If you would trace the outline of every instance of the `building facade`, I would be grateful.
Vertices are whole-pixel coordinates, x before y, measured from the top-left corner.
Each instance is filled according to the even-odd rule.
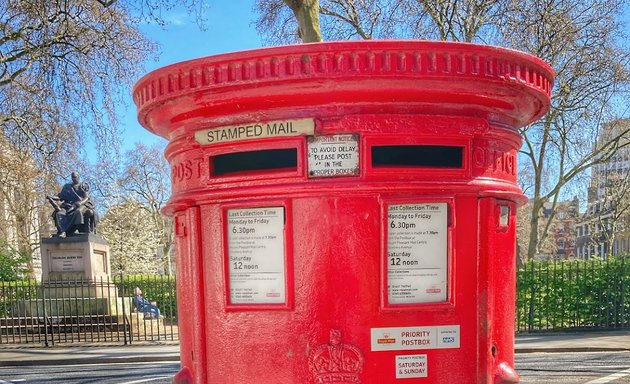
[[[601,154],[606,160],[592,167],[590,184],[588,194],[587,207],[577,226],[577,257],[586,260],[593,257],[599,257],[606,259],[607,257],[630,253],[630,130],[630,119],[615,121],[605,125],[602,133],[598,138],[594,148],[601,148]],[[606,145],[613,140],[617,140],[617,144],[613,146]]]
[[[0,135],[0,251],[4,257],[18,260],[25,256],[26,269],[30,271],[30,277],[37,278],[41,277],[41,259],[39,250],[41,226],[41,207],[38,203],[38,196],[35,185],[35,181],[39,173],[34,161],[28,154],[12,146],[5,137]]]
[[[535,257],[540,260],[547,260],[551,259],[558,260],[564,260],[571,259],[576,257],[576,227],[580,218],[579,209],[579,199],[576,197],[569,201],[557,202],[555,207],[550,203],[545,203],[541,213],[540,224],[541,228],[546,226],[550,219],[552,221],[547,233],[546,239],[540,245],[540,253]]]

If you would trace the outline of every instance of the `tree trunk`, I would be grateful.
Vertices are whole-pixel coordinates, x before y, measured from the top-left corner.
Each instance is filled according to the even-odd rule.
[[[610,231],[606,226],[604,229],[605,234],[606,248],[606,258],[614,257],[613,252],[613,247],[615,239],[615,233],[614,229],[610,229]]]
[[[533,209],[530,221],[530,226],[529,241],[527,255],[527,260],[532,260],[537,253],[538,241],[538,232],[539,218],[538,214],[539,210],[535,201],[534,203]]]
[[[173,275],[172,267],[172,247],[173,243],[169,242],[168,244],[164,245],[162,249],[163,249],[164,257],[166,262],[166,266],[165,271],[166,275]]]
[[[298,22],[298,34],[304,43],[317,42],[321,42],[322,38],[319,21],[319,0],[283,0],[290,8],[293,12]]]

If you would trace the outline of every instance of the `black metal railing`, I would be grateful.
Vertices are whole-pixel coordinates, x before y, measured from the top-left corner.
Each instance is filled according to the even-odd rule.
[[[129,344],[140,341],[153,342],[178,341],[175,277],[169,276],[117,276],[112,279],[86,280],[64,280],[39,282],[32,280],[0,282],[0,344],[38,344],[49,346],[58,343],[106,343]],[[133,295],[136,287],[140,288],[148,299],[154,302],[160,310],[160,316],[146,315],[134,305]]]
[[[519,269],[517,279],[517,302],[516,325],[517,332],[525,332],[616,329],[630,327],[630,256],[590,260],[534,261],[526,263]]]
[[[29,280],[0,282],[0,344],[36,344],[49,346],[59,343],[104,343],[131,344],[135,342],[160,342],[179,341],[175,276],[119,276],[110,279],[75,281],[71,280],[40,282]],[[630,328],[630,256],[604,260],[536,261],[525,263],[518,271],[516,325],[517,332],[559,331],[591,329],[596,330]],[[136,287],[141,289],[145,297],[154,302],[160,310],[160,318],[149,317],[134,307],[133,298]]]

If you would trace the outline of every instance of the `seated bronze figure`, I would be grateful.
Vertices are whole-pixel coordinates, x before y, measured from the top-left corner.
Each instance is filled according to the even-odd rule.
[[[71,176],[72,182],[65,184],[57,195],[53,196],[47,196],[48,201],[50,202],[54,209],[52,216],[57,230],[56,236],[62,237],[88,233],[96,233],[97,215],[94,205],[89,196],[89,187],[87,183],[81,182],[78,172],[72,172]]]

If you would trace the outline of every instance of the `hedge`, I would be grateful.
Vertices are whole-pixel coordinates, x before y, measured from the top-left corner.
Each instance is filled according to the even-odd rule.
[[[517,271],[516,329],[520,332],[551,331],[578,329],[606,329],[630,327],[630,254],[622,257],[584,261],[580,260],[562,261],[531,261],[525,264]],[[118,276],[112,278],[118,289],[118,295],[132,297],[136,286],[141,288],[145,297],[151,301],[155,301],[165,317],[177,321],[176,277],[172,276]],[[38,298],[38,282],[31,280],[0,282],[0,317],[11,316],[11,303],[17,300]]]
[[[168,319],[177,320],[176,280],[175,276],[119,276],[113,276],[112,281],[118,289],[118,296],[133,297],[134,295],[135,287],[139,287],[143,292],[144,296],[151,301],[155,301],[160,309],[162,314]],[[11,306],[14,302],[22,300],[33,300],[42,299],[40,287],[42,283],[34,280],[21,280],[17,281],[0,281],[0,318],[12,316]],[[102,283],[108,283],[105,279]],[[86,282],[77,282],[81,284]]]
[[[517,301],[516,326],[517,330],[531,332],[536,331],[582,329],[586,328],[599,329],[630,327],[630,255],[621,257],[583,261],[579,260],[563,261],[530,261],[519,269],[517,277]]]

